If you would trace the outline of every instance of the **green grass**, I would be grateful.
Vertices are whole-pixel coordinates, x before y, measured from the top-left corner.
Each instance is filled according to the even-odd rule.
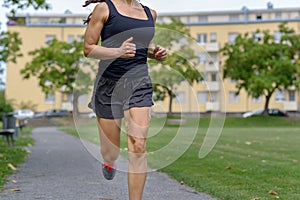
[[[187,123],[181,130],[179,126],[170,126],[165,124],[165,119],[154,118],[152,121],[147,146],[149,165],[162,171],[168,174],[175,179],[183,182],[199,191],[207,193],[219,199],[230,200],[244,200],[258,198],[261,200],[271,200],[275,199],[294,200],[300,199],[300,147],[299,143],[300,139],[300,118],[258,117],[245,119],[241,118],[226,118],[225,124],[221,136],[211,152],[203,159],[198,159],[198,154],[204,138],[209,126],[210,118],[192,119],[187,117]],[[89,123],[84,123],[78,126],[79,135],[98,144],[97,129],[94,121]],[[174,142],[174,138],[179,136],[179,139],[175,146],[170,146],[170,151],[160,152],[161,149]],[[181,156],[180,147],[191,145]],[[122,134],[122,148],[126,148],[125,134]],[[199,123],[196,137],[194,139],[192,132]],[[270,195],[269,190],[274,190],[279,195]],[[159,166],[167,166],[159,169]],[[73,128],[73,133],[76,133]]]
[[[15,167],[16,167],[21,163],[25,161],[28,154],[28,152],[23,148],[27,146],[33,145],[34,141],[30,136],[32,129],[31,127],[26,127],[21,131],[23,132],[19,132],[19,137],[15,138],[15,147],[8,147],[6,141],[6,139],[2,139],[2,135],[0,138],[0,191],[1,193],[3,187],[7,180],[5,179],[10,175],[11,175],[13,171],[9,166],[9,164],[10,164]]]

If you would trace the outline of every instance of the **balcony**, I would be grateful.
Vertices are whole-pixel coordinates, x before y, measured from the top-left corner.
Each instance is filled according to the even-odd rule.
[[[220,111],[220,103],[216,102],[207,102],[206,105],[206,111]]]
[[[206,63],[205,68],[206,71],[209,72],[218,72],[220,69],[220,65],[218,61],[214,62],[210,62]]]
[[[209,42],[211,43],[206,43],[205,45],[207,53],[208,52],[219,52],[220,50],[220,44],[217,42]]]
[[[283,102],[283,109],[286,111],[298,111],[298,103],[296,101],[290,102],[287,101]]]
[[[296,87],[294,86],[290,86],[289,85],[288,90],[292,90],[292,91],[296,90]]]
[[[206,90],[209,91],[219,91],[220,89],[220,83],[216,81],[212,82],[205,82],[206,86]]]
[[[61,105],[62,109],[73,110],[73,103],[71,102],[62,102],[62,107]]]

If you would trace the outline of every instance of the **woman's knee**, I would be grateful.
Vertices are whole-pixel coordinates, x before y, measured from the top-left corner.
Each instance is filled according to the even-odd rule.
[[[117,160],[118,156],[119,158],[120,149],[118,148],[110,148],[107,146],[101,146],[101,154],[104,160],[108,161],[112,161]]]
[[[127,145],[129,146],[129,152],[138,154],[142,154],[146,152],[146,139],[142,138],[130,137],[129,135],[130,139],[131,140],[129,140],[131,144]]]

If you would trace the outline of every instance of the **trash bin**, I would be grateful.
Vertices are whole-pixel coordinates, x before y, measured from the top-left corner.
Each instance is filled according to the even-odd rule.
[[[3,113],[2,116],[2,122],[3,124],[2,129],[14,129],[15,131],[14,135],[12,136],[17,137],[18,135],[18,127],[16,125],[16,119],[13,114],[14,113]]]

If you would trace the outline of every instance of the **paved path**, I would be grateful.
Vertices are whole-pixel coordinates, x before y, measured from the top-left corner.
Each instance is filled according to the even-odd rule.
[[[33,131],[33,136],[37,143],[30,149],[31,153],[27,162],[19,166],[15,174],[10,177],[8,184],[4,187],[6,188],[0,195],[0,200],[33,200],[37,199],[48,200],[99,200],[103,199],[124,200],[128,200],[127,185],[127,176],[125,172],[119,172],[113,181],[106,181],[103,177],[100,171],[100,163],[88,152],[79,139],[58,130],[54,127],[38,128]],[[156,172],[152,172],[148,174],[143,200],[214,200],[207,195],[197,192],[183,185],[181,185],[164,174]],[[97,146],[89,143],[89,149],[93,148],[95,152],[99,150]],[[11,188],[17,189],[21,191],[12,191]],[[12,180],[17,181],[14,184]]]

